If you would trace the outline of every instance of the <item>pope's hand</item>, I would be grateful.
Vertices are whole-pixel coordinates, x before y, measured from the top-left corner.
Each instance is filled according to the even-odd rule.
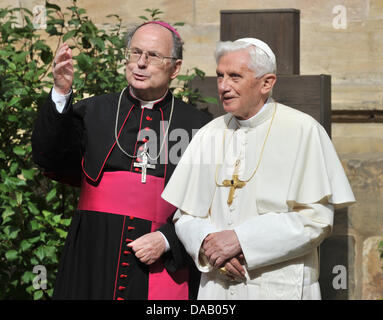
[[[242,264],[244,264],[244,258],[243,254],[238,255],[240,256],[234,257],[232,258],[225,263],[224,268],[227,276],[231,278],[233,280],[237,280],[238,278],[241,282],[241,280],[245,279],[245,270]]]
[[[71,89],[73,81],[74,76],[74,72],[72,56],[72,52],[67,43],[63,43],[59,48],[56,56],[54,60],[53,68],[54,88],[58,93],[63,95],[69,93]]]
[[[153,263],[165,252],[166,246],[163,236],[158,231],[150,233],[146,234],[138,238],[134,241],[128,244],[128,247],[131,247],[135,254],[138,259],[145,264],[149,265]]]
[[[204,240],[202,246],[204,253],[208,260],[210,264],[216,268],[222,265],[225,261],[234,257],[241,253],[241,247],[235,231],[231,230],[225,230],[218,232],[209,234]]]

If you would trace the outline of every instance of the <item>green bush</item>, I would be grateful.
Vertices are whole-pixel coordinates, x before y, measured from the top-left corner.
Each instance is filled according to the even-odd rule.
[[[46,30],[37,30],[33,24],[33,14],[29,10],[21,8],[10,8],[0,9],[0,172],[1,176],[0,189],[0,299],[48,299],[52,296],[54,283],[58,266],[58,260],[77,201],[78,190],[47,179],[33,163],[31,155],[31,135],[38,108],[44,101],[52,85],[51,67],[59,42],[67,41],[75,55],[75,78],[73,86],[77,100],[86,96],[120,91],[126,84],[124,72],[124,31],[118,15],[107,16],[117,20],[113,28],[107,31],[96,27],[83,9],[78,7],[75,0],[65,13],[56,5],[46,2]],[[40,282],[37,266],[42,266],[46,269],[47,282]],[[194,91],[184,83],[184,88],[179,95],[185,96]],[[45,43],[48,36],[57,46],[54,51]],[[198,69],[193,70],[192,78],[202,75]],[[199,94],[193,96],[194,102],[203,99]],[[158,12],[147,10],[155,15],[162,12]]]
[[[32,162],[30,140],[37,109],[47,96],[47,89],[51,86],[49,76],[54,53],[41,37],[33,25],[32,13],[26,9],[16,8],[0,9],[0,141],[1,145],[0,152],[0,206],[1,210],[0,227],[0,299],[38,299],[51,296],[58,260],[58,253],[63,244],[70,221],[70,214],[73,210],[76,197],[76,191],[66,186],[55,183],[45,178]],[[49,15],[47,32],[58,39],[64,35],[64,20],[59,18],[60,9],[48,6]],[[38,275],[33,273],[34,267],[41,265],[47,269],[47,283],[33,286],[33,279]],[[21,22],[16,17],[23,17]],[[46,286],[45,290],[37,289]]]

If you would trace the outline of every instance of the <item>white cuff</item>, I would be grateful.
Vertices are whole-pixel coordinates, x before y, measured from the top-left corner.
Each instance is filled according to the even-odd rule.
[[[56,109],[59,113],[63,113],[64,109],[65,106],[72,92],[72,90],[67,94],[63,95],[59,94],[53,87],[52,90],[52,101],[55,103]]]
[[[168,252],[170,250],[170,246],[168,241],[164,234],[160,231],[158,231],[162,236],[164,238],[166,246],[165,252]]]

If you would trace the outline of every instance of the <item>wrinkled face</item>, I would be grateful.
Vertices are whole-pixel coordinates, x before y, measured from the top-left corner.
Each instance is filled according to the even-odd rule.
[[[263,84],[262,78],[255,78],[254,73],[249,67],[250,56],[246,48],[245,49],[227,53],[219,59],[216,72],[217,72],[217,83],[219,96],[225,111],[230,113],[240,119],[247,119],[256,114],[259,109],[258,107],[264,97],[262,88]]]
[[[126,78],[128,82],[133,88],[137,96],[144,100],[154,100],[163,96],[168,88],[169,82],[177,76],[181,66],[181,59],[172,64],[172,59],[164,59],[160,65],[154,65],[148,62],[147,55],[142,54],[139,60],[135,62],[127,61],[126,70]],[[136,31],[131,40],[130,49],[134,48],[147,53],[157,53],[162,56],[172,56],[173,41],[171,31],[159,25],[149,24],[141,27]]]

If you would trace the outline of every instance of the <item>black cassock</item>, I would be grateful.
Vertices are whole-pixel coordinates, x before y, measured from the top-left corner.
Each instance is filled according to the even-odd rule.
[[[74,215],[60,260],[59,272],[55,282],[54,299],[175,299],[177,294],[168,289],[169,296],[164,289],[168,286],[161,280],[154,280],[162,272],[174,286],[186,287],[188,278],[189,288],[179,298],[195,299],[199,282],[199,274],[177,237],[171,219],[175,209],[164,223],[156,222],[135,209],[129,207],[131,202],[137,200],[138,205],[150,205],[156,201],[151,193],[142,192],[146,186],[141,185],[141,168],[134,167],[135,160],[124,154],[116,144],[115,133],[116,114],[120,93],[112,93],[85,99],[73,105],[71,96],[64,113],[58,113],[50,95],[39,111],[32,138],[33,156],[36,163],[41,166],[49,177],[64,182],[82,186],[81,197],[90,190],[98,190],[102,182],[114,189],[109,192],[111,199],[106,195],[97,191],[90,198],[99,195],[95,202],[101,202],[101,207],[79,206]],[[171,111],[172,96],[170,92],[151,109],[141,108],[140,103],[126,89],[122,97],[117,129],[119,142],[122,148],[131,155],[139,156],[146,142],[149,147],[149,154],[154,158],[160,150],[165,134]],[[147,169],[149,187],[153,179],[163,184],[155,197],[159,198],[160,192],[166,184],[175,168],[174,158],[178,160],[196,129],[200,128],[210,120],[206,114],[178,99],[174,99],[174,108],[167,138],[160,156],[155,164],[155,169]],[[126,244],[153,230],[160,230],[169,242],[170,250],[164,254],[154,269],[140,262]],[[126,212],[101,209],[105,203],[123,205],[112,195],[121,193],[122,188],[129,200],[126,204]],[[115,186],[114,179],[107,181],[107,177],[114,177],[124,181],[121,176],[129,176],[129,184]],[[85,202],[92,204],[88,197]]]

